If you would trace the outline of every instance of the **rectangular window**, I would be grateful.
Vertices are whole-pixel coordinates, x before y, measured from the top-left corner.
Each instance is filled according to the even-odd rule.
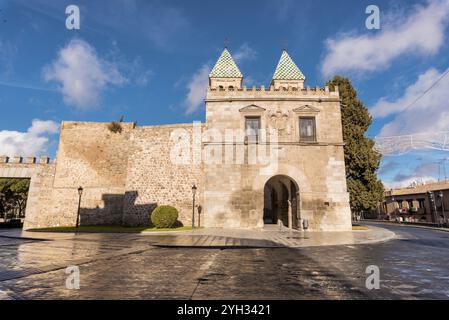
[[[316,132],[315,117],[302,117],[300,118],[299,119],[300,139],[301,142],[316,142]]]
[[[259,137],[259,131],[261,128],[261,118],[259,117],[245,117],[245,128],[247,140],[251,142],[257,142]]]

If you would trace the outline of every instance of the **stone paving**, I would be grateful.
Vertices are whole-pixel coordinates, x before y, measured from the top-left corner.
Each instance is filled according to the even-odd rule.
[[[185,248],[155,246],[157,239],[164,240],[164,235],[151,236],[132,234],[57,234],[52,241],[13,239],[14,233],[0,232],[0,299],[228,299],[449,299],[449,235],[443,232],[391,226],[384,226],[398,235],[395,239],[378,243],[337,245],[333,246],[242,248],[234,247],[230,250],[216,248],[196,247]],[[77,290],[65,289],[65,266],[78,265],[81,273],[81,288]],[[365,289],[366,266],[378,265],[381,271],[381,290],[370,290]],[[4,277],[12,270],[18,273],[14,277]]]
[[[176,239],[169,238],[159,241],[160,245],[166,244],[168,246],[221,246],[241,246],[278,247],[289,247],[294,248],[303,247],[318,246],[341,245],[348,244],[352,245],[387,241],[394,238],[395,234],[387,229],[371,226],[368,230],[364,230],[348,232],[301,232],[294,230],[290,230],[286,228],[280,229],[276,226],[271,226],[268,228],[262,229],[232,229],[212,228],[198,229],[193,231],[180,233]],[[153,231],[142,235],[154,236]],[[170,235],[170,233],[159,233],[166,235]],[[171,241],[176,240],[176,243]]]

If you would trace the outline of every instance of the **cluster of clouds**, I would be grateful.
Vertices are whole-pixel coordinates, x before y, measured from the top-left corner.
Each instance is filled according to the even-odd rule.
[[[381,31],[360,33],[354,32],[340,34],[336,37],[325,40],[325,54],[322,62],[321,73],[324,77],[329,77],[337,73],[366,77],[371,74],[378,73],[387,69],[400,58],[411,56],[428,58],[440,53],[447,40],[446,35],[449,19],[449,0],[429,0],[422,4],[416,5],[409,11],[382,13]],[[423,71],[404,88],[402,93],[397,94],[393,97],[388,96],[382,97],[370,107],[370,111],[374,118],[382,123],[378,136],[393,136],[410,134],[444,132],[449,130],[449,68],[440,70],[434,67],[430,67]],[[403,168],[394,168],[390,162],[382,166],[380,174],[390,177],[383,183],[390,188],[407,186],[418,179],[425,182],[435,181],[435,164],[426,163],[418,165],[407,174],[400,173]]]
[[[84,111],[94,108],[100,104],[102,95],[107,89],[116,86],[121,86],[130,83],[140,86],[146,86],[153,75],[152,70],[144,68],[142,60],[139,56],[132,61],[128,61],[120,53],[115,42],[113,46],[114,48],[108,58],[102,58],[90,44],[80,39],[73,39],[64,47],[60,49],[55,60],[43,68],[43,77],[45,81],[57,84],[57,89],[62,95],[65,104]],[[191,75],[186,85],[187,93],[183,103],[187,114],[191,114],[197,111],[203,103],[208,83],[208,75],[211,69],[211,63],[205,63]],[[234,60],[238,63],[257,59],[258,52],[244,42],[233,54]]]
[[[405,54],[414,54],[427,56],[437,53],[444,43],[445,37],[445,29],[449,20],[449,0],[431,0],[425,5],[417,6],[413,12],[407,14],[403,12],[391,13],[387,19],[382,20],[381,31],[374,33],[365,31],[359,34],[349,33],[341,34],[335,38],[326,39],[326,53],[322,63],[321,72],[323,76],[328,77],[341,72],[345,73],[350,72],[358,74],[386,70],[394,60]]]
[[[133,61],[128,61],[118,50],[117,43],[113,43],[113,48],[107,58],[101,57],[91,45],[85,41],[80,39],[73,39],[64,47],[59,50],[56,59],[43,68],[43,77],[45,81],[52,83],[56,83],[57,89],[62,95],[65,104],[80,110],[85,111],[95,108],[101,103],[101,97],[106,90],[115,86],[119,87],[127,84],[131,84],[144,87],[148,85],[153,74],[152,70],[145,68],[141,57],[135,57]]]
[[[187,95],[184,102],[187,114],[191,114],[198,110],[202,105],[204,101],[209,80],[208,76],[211,70],[210,64],[204,64],[192,75],[187,84]]]
[[[449,21],[449,0],[430,0],[424,5],[416,5],[414,10],[406,15],[402,12],[386,14],[388,18],[382,24],[382,29],[376,33],[348,34],[343,34],[334,39],[326,39],[326,51],[321,70],[322,74],[327,77],[340,72],[354,74],[367,74],[385,70],[401,56],[416,55],[427,57],[437,54],[445,43],[445,34]],[[380,130],[379,136],[390,136],[419,133],[427,133],[439,131],[447,131],[449,127],[449,106],[447,102],[449,98],[449,76],[443,76],[449,73],[449,69],[441,70],[431,67],[420,74],[413,83],[407,86],[402,94],[392,99],[388,97],[382,97],[369,109],[376,119],[388,118]],[[427,93],[428,89],[437,82],[439,82]]]
[[[430,68],[420,75],[418,77],[415,82],[407,87],[402,95],[396,99],[390,100],[386,97],[379,99],[370,110],[373,116],[378,119],[393,116],[392,120],[386,122],[380,130],[379,136],[390,136],[414,133],[431,133],[449,131],[449,68],[445,70],[440,71],[434,68]],[[432,90],[424,94],[433,84]]]
[[[74,39],[58,52],[56,60],[44,68],[43,76],[46,81],[54,81],[58,83],[58,90],[62,93],[65,104],[76,107],[80,109],[86,109],[94,107],[99,104],[102,91],[110,85],[122,85],[126,83],[127,79],[122,75],[114,64],[100,58],[93,47],[83,40]]]
[[[59,125],[55,122],[51,120],[45,120],[33,119],[30,127],[24,132],[4,130],[0,131],[0,155],[15,156],[15,155],[24,156],[40,155],[47,150],[48,147],[51,140],[51,136],[59,132]]]

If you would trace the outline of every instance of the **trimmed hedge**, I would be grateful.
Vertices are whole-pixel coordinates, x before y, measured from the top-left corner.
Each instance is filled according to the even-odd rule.
[[[178,212],[176,208],[172,206],[166,205],[156,207],[152,212],[151,215],[151,221],[153,225],[157,228],[170,228],[175,227],[177,222],[178,216]]]

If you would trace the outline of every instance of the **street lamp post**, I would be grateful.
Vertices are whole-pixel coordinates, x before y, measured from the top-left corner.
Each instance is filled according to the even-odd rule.
[[[441,203],[443,218],[444,219],[443,223],[445,223],[447,221],[445,213],[444,202],[444,196],[443,191],[440,191],[438,195],[440,199]]]
[[[201,225],[201,215],[202,209],[201,205],[198,205],[198,209],[197,207],[198,213],[198,226],[200,229]]]
[[[393,196],[392,195],[391,200],[392,201],[394,208],[393,206],[394,219],[397,220],[396,206],[395,201],[395,197]]]
[[[77,215],[76,224],[76,228],[78,228],[79,227],[80,213],[81,197],[83,192],[83,188],[80,186],[78,189],[79,199]]]
[[[195,199],[197,188],[195,184],[193,184],[192,189],[193,200],[192,209],[192,229],[196,228],[195,227]]]
[[[434,196],[434,193],[432,191],[428,191],[428,193],[431,205],[431,208],[434,212],[434,216],[435,222],[439,227],[439,222],[437,218],[437,211],[436,204]]]

